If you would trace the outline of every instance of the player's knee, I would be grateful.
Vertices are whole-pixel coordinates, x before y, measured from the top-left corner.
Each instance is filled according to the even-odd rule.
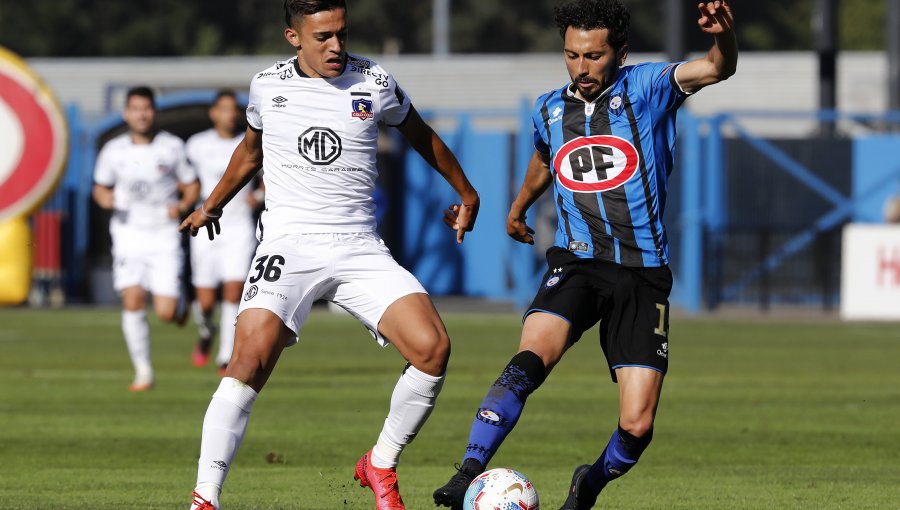
[[[449,341],[439,343],[434,345],[419,357],[418,363],[413,363],[416,368],[430,375],[439,376],[445,372],[448,363],[450,351],[450,346]]]
[[[647,413],[640,416],[630,418],[626,417],[620,417],[619,427],[632,436],[636,438],[647,438],[647,444],[652,438],[653,425],[654,421],[651,413]]]
[[[441,328],[436,328],[433,330],[420,333],[421,336],[415,342],[418,347],[408,361],[419,370],[430,375],[438,376],[444,373],[450,356],[450,341],[446,332]]]
[[[172,322],[175,317],[175,309],[163,308],[161,309],[156,309],[155,311],[157,316],[161,321],[166,322]]]
[[[262,357],[246,351],[235,351],[228,363],[224,376],[234,378],[251,385],[262,387],[257,383],[261,380],[264,381],[268,378],[265,372],[265,365]]]

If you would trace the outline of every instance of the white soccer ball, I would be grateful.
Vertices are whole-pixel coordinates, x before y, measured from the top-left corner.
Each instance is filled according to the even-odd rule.
[[[539,510],[538,494],[530,481],[522,474],[514,470],[505,468],[499,468],[487,471],[475,478],[471,483],[465,495],[464,500],[463,510]]]

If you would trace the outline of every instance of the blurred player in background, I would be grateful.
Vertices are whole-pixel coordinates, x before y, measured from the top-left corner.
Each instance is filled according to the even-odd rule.
[[[153,91],[146,87],[136,87],[127,92],[123,117],[130,130],[106,143],[99,153],[94,173],[93,198],[100,207],[112,211],[110,230],[112,242],[114,288],[121,296],[123,306],[122,325],[124,336],[135,371],[135,376],[129,390],[144,391],[152,387],[154,378],[150,352],[150,336],[146,313],[146,293],[153,294],[153,307],[160,320],[183,324],[188,311],[181,296],[181,277],[183,258],[180,235],[177,228],[181,216],[191,210],[197,200],[200,186],[195,173],[186,160],[183,140],[169,133],[154,128],[155,102]]]
[[[197,323],[200,337],[193,351],[193,363],[200,368],[208,363],[216,330],[218,330],[220,342],[216,362],[220,369],[224,369],[231,356],[234,338],[234,326],[243,285],[256,245],[254,212],[262,197],[246,185],[238,191],[220,220],[222,232],[214,241],[202,236],[192,237],[191,245],[192,282],[195,288],[194,316]],[[186,143],[187,158],[196,170],[201,184],[201,200],[205,200],[222,177],[233,152],[243,138],[237,131],[240,112],[234,91],[224,90],[218,93],[208,113],[214,127],[192,136]],[[221,285],[222,299],[218,329],[213,321],[217,289]]]
[[[684,63],[651,63],[625,67],[629,13],[618,0],[574,0],[556,8],[556,21],[564,40],[564,55],[571,83],[538,98],[533,114],[535,149],[522,187],[509,212],[506,232],[517,241],[531,244],[533,231],[525,223],[527,209],[552,185],[559,221],[554,246],[547,251],[548,270],[526,315],[518,351],[489,390],[474,419],[462,464],[447,484],[434,492],[435,503],[461,510],[467,484],[485,468],[519,418],[529,395],[538,388],[565,352],[589,329],[600,321],[600,341],[614,382],[619,388],[619,421],[605,449],[593,464],[576,468],[568,496],[561,510],[591,509],[604,486],[631,469],[651,441],[655,415],[668,362],[668,297],[672,286],[667,240],[662,221],[668,178],[673,166],[676,112],[689,95],[731,76],[736,71],[737,49],[731,12],[725,1],[699,3],[699,28],[714,37],[714,45],[705,57]]]
[[[402,451],[415,437],[431,412],[444,380],[451,345],[444,326],[427,293],[411,273],[396,263],[375,231],[374,193],[378,122],[397,128],[411,144],[455,189],[462,201],[445,211],[444,222],[456,230],[457,243],[473,228],[480,200],[450,150],[418,114],[392,76],[373,61],[346,53],[347,14],[344,0],[285,0],[285,37],[296,50],[296,56],[258,73],[251,83],[247,119],[249,126],[223,177],[202,206],[184,221],[181,227],[195,235],[203,226],[212,238],[225,205],[262,167],[266,186],[266,205],[259,222],[260,243],[245,286],[237,323],[234,353],[205,416],[193,510],[218,510],[220,490],[245,432],[251,408],[285,347],[294,344],[315,299],[334,302],[356,317],[382,346],[392,343],[408,362],[393,391],[388,414],[375,446],[356,463],[355,478],[374,491],[377,510],[404,510],[395,469]]]

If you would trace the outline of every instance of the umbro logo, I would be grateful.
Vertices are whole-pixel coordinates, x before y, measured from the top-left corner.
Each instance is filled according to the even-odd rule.
[[[287,106],[283,103],[287,103],[288,99],[280,95],[273,98],[272,97],[273,104],[274,102],[273,106],[277,108],[283,108]]]
[[[223,468],[227,467],[227,464],[223,461],[214,461],[214,464],[218,465],[218,466]]]

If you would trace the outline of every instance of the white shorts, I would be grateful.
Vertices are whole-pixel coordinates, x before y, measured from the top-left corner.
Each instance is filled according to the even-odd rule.
[[[157,237],[150,235],[141,240],[126,236],[113,236],[113,287],[118,292],[130,287],[140,286],[149,291],[155,296],[176,298],[181,295],[181,282],[183,263],[183,252],[180,245],[180,239],[176,236]]]
[[[298,334],[310,311],[312,304],[319,299],[330,301],[342,307],[359,320],[383,347],[389,342],[378,331],[378,325],[386,309],[399,298],[415,293],[427,293],[412,274],[396,262],[379,236],[375,232],[340,234],[303,234],[265,238],[258,248],[245,283],[239,313],[249,308],[264,308],[279,316],[287,327]]]
[[[247,277],[248,270],[257,244],[255,234],[252,229],[243,229],[233,235],[218,237],[212,241],[207,238],[205,229],[201,229],[197,236],[191,238],[191,279],[194,286],[200,288],[215,288],[223,282],[244,281]]]

